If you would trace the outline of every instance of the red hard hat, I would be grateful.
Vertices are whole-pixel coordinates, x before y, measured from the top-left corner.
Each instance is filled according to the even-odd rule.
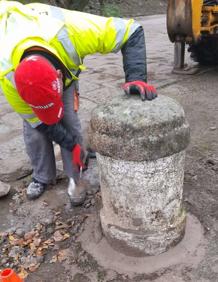
[[[56,70],[47,59],[39,55],[31,55],[26,58],[22,60],[15,71],[15,82],[17,90],[22,99],[30,106],[38,118],[44,123],[48,125],[54,124],[58,122],[62,119],[63,115],[63,103],[61,99],[61,90],[62,92],[60,81]]]

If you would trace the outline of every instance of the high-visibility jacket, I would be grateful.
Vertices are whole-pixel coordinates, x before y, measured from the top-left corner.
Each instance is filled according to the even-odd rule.
[[[19,63],[24,51],[34,46],[38,46],[46,49],[56,56],[64,65],[71,74],[71,78],[66,80],[66,87],[73,80],[77,79],[75,73],[80,69],[84,69],[83,62],[83,58],[89,54],[100,53],[104,54],[112,52],[118,52],[140,25],[132,19],[128,20],[117,18],[108,18],[80,12],[67,10],[53,6],[43,4],[35,3],[24,5],[15,1],[0,1],[0,90],[5,96],[7,100],[14,110],[30,123],[34,128],[41,123],[32,110],[21,98],[17,92],[14,81],[14,71]]]

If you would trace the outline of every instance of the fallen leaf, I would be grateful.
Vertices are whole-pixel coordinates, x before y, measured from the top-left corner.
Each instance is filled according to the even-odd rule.
[[[41,248],[41,250],[46,250],[50,247],[47,245],[42,245]]]
[[[36,264],[31,264],[28,269],[29,269],[30,272],[34,272],[39,268],[40,264],[40,263]]]
[[[58,261],[61,262],[65,260],[69,257],[70,254],[69,249],[65,249],[60,251],[59,252],[57,256],[58,256]]]
[[[33,244],[37,247],[39,247],[41,242],[41,239],[39,238],[35,238],[33,242]]]
[[[15,239],[16,238],[12,235],[9,235],[9,241],[10,243],[14,241]]]
[[[43,226],[41,223],[37,223],[36,228],[37,231],[41,231],[41,230]]]
[[[30,249],[34,252],[37,248],[35,244],[34,243],[30,243],[29,245]]]
[[[23,246],[24,242],[25,241],[21,238],[22,239],[17,239],[16,241],[16,245]]]
[[[50,263],[56,263],[58,259],[57,255],[55,255],[55,257],[54,255],[50,261]]]
[[[25,279],[28,275],[28,272],[24,269],[22,268],[20,272],[19,271],[18,275],[21,279]]]
[[[56,222],[56,225],[55,230],[64,229],[70,228],[69,227],[66,223],[60,222]]]
[[[36,256],[43,256],[43,249],[44,248],[40,247],[36,250],[35,254],[36,252]]]
[[[29,232],[24,235],[24,239],[28,241],[33,239],[33,238],[36,234],[36,232],[32,231]]]
[[[64,238],[60,231],[56,231],[54,234],[54,238],[55,242],[59,242],[64,240]]]
[[[70,235],[69,233],[65,233],[63,236],[65,241],[67,239],[71,236]]]
[[[50,239],[49,239],[43,242],[43,245],[53,245],[54,239],[52,238]]]

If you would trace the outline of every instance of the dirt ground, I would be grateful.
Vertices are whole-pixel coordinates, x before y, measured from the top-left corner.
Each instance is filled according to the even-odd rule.
[[[184,185],[184,204],[188,213],[194,215],[201,223],[204,237],[203,250],[200,260],[195,265],[187,262],[164,267],[149,273],[130,273],[105,267],[98,262],[97,258],[83,248],[82,239],[91,223],[97,245],[102,238],[99,222],[99,211],[101,207],[101,193],[99,188],[98,172],[95,159],[91,161],[90,168],[84,175],[89,187],[89,193],[87,199],[82,207],[72,208],[66,194],[67,180],[60,171],[56,185],[49,188],[41,198],[33,202],[27,201],[25,193],[25,186],[30,182],[30,176],[14,181],[10,181],[12,189],[8,196],[0,200],[0,269],[10,266],[23,276],[27,282],[48,282],[52,281],[93,282],[143,282],[147,281],[164,282],[214,282],[218,281],[218,208],[218,120],[217,69],[200,69],[200,73],[193,75],[175,75],[171,73],[172,68],[173,48],[168,41],[164,26],[164,17],[139,17],[146,31],[147,43],[149,81],[157,86],[158,92],[176,99],[184,108],[191,130],[191,142],[187,150]],[[87,61],[87,65],[95,64],[96,70],[91,69],[82,76],[83,85],[81,89],[81,117],[83,124],[86,124],[90,116],[90,109],[119,92],[120,83],[123,79],[121,73],[121,62],[115,57],[107,57],[96,62],[96,57]],[[158,1],[146,1],[151,15],[163,13],[163,5]],[[102,94],[102,86],[99,82],[103,80],[107,81],[103,86],[110,90]],[[89,91],[89,96],[84,94]],[[93,81],[91,86],[90,77]],[[115,85],[114,89],[111,84]]]

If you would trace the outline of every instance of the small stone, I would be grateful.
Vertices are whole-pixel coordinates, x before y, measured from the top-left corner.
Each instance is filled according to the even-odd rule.
[[[18,228],[15,233],[16,233],[16,235],[20,236],[18,237],[23,237],[25,233],[25,231],[23,229],[19,228]]]
[[[48,227],[47,230],[48,235],[49,234],[53,234],[54,232],[54,228],[52,227]]]
[[[37,230],[41,230],[43,226],[41,225],[43,224],[37,223],[35,227]]]
[[[10,228],[6,231],[10,234],[12,234],[16,232],[16,227],[12,227]]]
[[[91,202],[89,202],[85,204],[84,207],[87,209],[91,206]]]
[[[41,263],[39,264],[43,263],[44,259],[44,257],[42,256],[37,256],[36,260],[37,258],[37,263]]]
[[[215,165],[216,163],[217,162],[213,159],[208,159],[207,162],[207,164],[211,165]]]
[[[20,251],[20,247],[16,246],[14,246],[10,251],[8,255],[9,257],[14,258],[15,258],[19,255]]]
[[[75,234],[79,232],[80,227],[77,223],[76,225],[73,225],[71,231],[74,235]]]
[[[61,248],[57,245],[56,244],[53,248],[54,251],[56,251],[60,249]]]
[[[91,205],[94,206],[95,205],[95,201],[94,197],[91,201]]]
[[[41,223],[46,224],[44,225],[49,225],[53,223],[54,221],[55,220],[53,215],[52,215],[48,216],[48,217],[43,219]]]
[[[210,127],[211,132],[212,131],[214,131],[218,128],[214,126],[212,127]]]
[[[37,265],[37,258],[31,255],[26,256],[28,257],[23,258],[24,267],[28,268],[30,265]]]
[[[193,175],[193,180],[197,181],[198,180],[198,176],[196,174],[194,177]]]
[[[2,258],[1,265],[6,265],[7,261],[8,261],[7,258]]]
[[[6,196],[9,192],[11,188],[12,187],[8,184],[0,181],[0,197],[2,197]]]
[[[87,191],[87,195],[93,195],[100,191],[100,185],[95,185],[97,186],[90,187]]]

